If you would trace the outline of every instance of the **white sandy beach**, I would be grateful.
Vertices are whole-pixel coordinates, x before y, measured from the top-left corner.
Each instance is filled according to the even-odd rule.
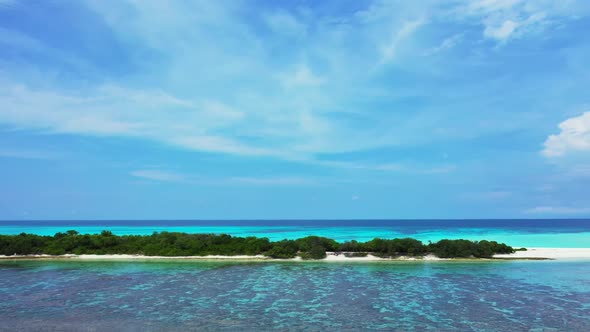
[[[241,255],[231,256],[217,255],[195,256],[154,256],[132,255],[123,254],[117,255],[69,255],[69,257],[78,259],[89,260],[97,260],[108,259],[119,260],[142,259],[181,259],[206,260],[266,260],[271,258],[261,255]]]
[[[500,254],[493,256],[496,258],[532,259],[537,258],[556,259],[558,260],[571,259],[590,259],[590,248],[527,248],[527,251],[518,251],[512,254]]]
[[[422,257],[410,257],[402,256],[394,258],[383,258],[379,257],[369,254],[364,257],[347,257],[343,254],[339,254],[337,255],[331,252],[327,252],[327,257],[322,261],[336,262],[367,261],[392,261],[390,260],[403,261],[434,260],[444,260],[433,255],[429,255]]]
[[[299,257],[288,259],[275,259],[261,255],[240,255],[230,256],[218,255],[196,256],[150,256],[122,254],[108,255],[95,255],[91,254],[79,255],[68,254],[59,256],[43,255],[28,255],[0,256],[0,259],[63,259],[86,260],[235,260],[246,261],[250,260],[255,261],[267,260],[280,261],[304,261]],[[399,261],[407,260],[411,261],[420,260],[441,260],[440,258],[430,255],[423,257],[407,257],[403,256],[392,259],[386,258],[381,258],[370,254],[364,257],[347,257],[343,254],[335,254],[327,251],[327,257],[321,261],[336,262],[355,262],[378,261],[389,261],[394,260]]]
[[[59,259],[92,260],[167,260],[171,259],[176,260],[236,260],[245,261],[249,260],[258,261],[268,260],[287,261],[304,261],[299,257],[288,259],[274,259],[261,255],[250,256],[246,255],[227,256],[221,255],[193,256],[154,256],[132,255],[123,254],[117,255],[78,255],[68,254],[59,256],[43,255],[9,256],[0,256],[0,259]],[[548,259],[559,260],[586,259],[590,260],[590,248],[528,248],[528,251],[518,251],[512,254],[502,254],[494,255],[494,258],[511,259]],[[370,254],[364,257],[348,257],[343,254],[336,254],[332,252],[327,252],[327,257],[320,261],[333,262],[359,262],[382,261],[428,261],[457,260],[439,258],[433,255],[429,255],[422,257],[408,257],[404,256],[393,258],[382,258]]]
[[[523,259],[552,259],[556,260],[573,259],[590,259],[590,248],[528,248],[528,251],[518,251],[512,254],[504,254],[494,255],[494,258]],[[155,256],[127,255],[67,255],[68,257],[88,260],[97,259],[119,259],[123,260],[130,259],[171,259],[204,260],[271,260],[273,259],[262,255],[250,256],[246,255],[228,256],[218,255],[196,256],[183,256],[177,257]],[[437,257],[433,255],[429,255],[422,257],[412,257],[402,256],[394,258],[382,258],[369,254],[364,257],[348,257],[343,254],[336,254],[332,252],[327,252],[327,257],[321,261],[334,262],[356,262],[379,261],[430,261],[451,260]],[[287,260],[295,261],[303,260],[299,257]]]

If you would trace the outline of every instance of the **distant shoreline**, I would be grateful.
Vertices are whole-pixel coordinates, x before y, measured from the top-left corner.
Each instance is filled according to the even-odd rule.
[[[590,260],[590,248],[528,248],[528,251],[520,251],[510,254],[497,254],[490,258],[440,258],[433,255],[419,256],[402,256],[390,258],[385,258],[379,257],[369,254],[364,257],[347,257],[344,252],[338,254],[328,251],[325,259],[305,260],[299,257],[284,259],[273,258],[262,255],[239,255],[231,256],[217,255],[195,256],[152,256],[119,254],[121,255],[76,255],[72,254],[64,255],[22,255],[0,256],[0,260],[60,260],[93,261],[107,260],[112,261],[143,261],[166,260],[197,261],[259,261],[318,262],[411,262],[434,261],[491,261],[498,260],[502,261],[507,260],[576,260],[574,259]]]

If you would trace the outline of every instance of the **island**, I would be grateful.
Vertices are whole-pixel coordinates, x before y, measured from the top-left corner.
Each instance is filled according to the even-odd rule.
[[[325,237],[309,236],[293,240],[286,239],[278,241],[271,241],[267,238],[247,237],[238,237],[225,234],[193,234],[174,232],[155,232],[150,235],[116,235],[106,229],[99,234],[80,234],[75,229],[49,236],[22,233],[18,235],[0,235],[0,254],[4,257],[60,257],[77,256],[106,257],[110,255],[145,257],[210,257],[214,258],[251,257],[270,259],[292,259],[307,260],[324,259],[329,255],[332,259],[373,257],[382,259],[411,258],[491,258],[498,254],[512,254],[517,250],[503,243],[485,240],[475,241],[460,239],[450,240],[446,239],[425,244],[417,239],[409,238],[398,238],[390,239],[376,238],[366,242],[353,241],[339,242]]]

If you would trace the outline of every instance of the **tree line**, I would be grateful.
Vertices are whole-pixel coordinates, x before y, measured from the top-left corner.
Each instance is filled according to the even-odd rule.
[[[99,234],[80,234],[74,230],[69,231],[57,233],[53,236],[45,236],[23,233],[16,235],[0,235],[0,255],[20,255],[43,254],[53,255],[76,254],[124,254],[154,256],[258,255],[263,255],[273,258],[292,258],[299,256],[305,259],[320,259],[326,257],[326,251],[352,253],[351,256],[361,256],[370,253],[379,257],[420,256],[432,254],[442,258],[489,258],[496,254],[514,253],[514,249],[508,245],[494,241],[446,240],[425,244],[418,240],[410,238],[381,239],[377,238],[366,242],[350,241],[340,243],[332,239],[316,236],[310,236],[294,240],[271,241],[267,238],[247,237],[236,237],[225,234],[192,234],[173,232],[155,232],[150,235],[126,235],[118,236],[109,231],[103,231]]]

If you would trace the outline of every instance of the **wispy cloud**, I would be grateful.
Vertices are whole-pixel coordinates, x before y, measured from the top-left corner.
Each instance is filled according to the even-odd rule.
[[[325,80],[312,72],[307,65],[300,64],[295,71],[286,75],[282,75],[283,83],[286,87],[309,86],[313,87],[321,85]]]
[[[555,206],[539,206],[529,209],[525,210],[525,213],[534,214],[547,214],[570,215],[575,215],[590,214],[590,208],[586,207],[577,207]]]
[[[295,10],[245,6],[240,2],[147,2],[125,1],[107,4],[100,1],[87,2],[89,7],[120,47],[125,49],[132,68],[123,75],[102,74],[101,63],[92,64],[77,53],[60,49],[49,40],[43,40],[16,30],[0,29],[0,40],[14,49],[40,58],[46,55],[80,64],[77,68],[93,67],[101,75],[95,80],[87,78],[86,71],[74,72],[51,63],[36,63],[23,56],[16,62],[6,57],[0,65],[0,123],[11,127],[45,133],[138,138],[191,151],[218,153],[241,157],[278,159],[327,167],[410,174],[445,174],[453,172],[457,166],[432,160],[424,162],[397,162],[393,155],[373,161],[345,162],[321,159],[324,154],[371,151],[386,147],[416,147],[476,137],[498,131],[501,125],[527,129],[511,112],[498,113],[496,96],[507,89],[502,79],[462,80],[458,73],[480,72],[483,67],[463,65],[470,62],[473,30],[495,40],[511,39],[563,21],[575,12],[577,1],[562,5],[550,4],[545,10],[537,1],[476,1],[431,2],[402,4],[390,1],[374,1],[354,13]],[[554,156],[565,153],[563,146],[577,141],[564,132],[547,141],[544,154]],[[445,60],[445,66],[431,67],[416,60],[425,61],[424,51]],[[450,48],[466,56],[459,61],[448,58]],[[479,107],[483,112],[471,112]],[[498,68],[484,68],[492,72]]]
[[[427,166],[414,163],[403,162],[393,163],[370,163],[359,161],[329,161],[316,160],[307,162],[317,165],[327,167],[349,169],[354,169],[387,172],[394,172],[414,174],[439,174],[453,172],[456,168],[456,166],[451,164],[437,165],[431,165]]]
[[[520,24],[511,20],[506,20],[499,25],[495,26],[490,25],[485,28],[484,32],[484,36],[495,39],[500,40],[505,40],[511,36],[519,26]]]
[[[0,148],[0,158],[7,158],[28,159],[32,159],[36,160],[37,159],[41,160],[46,159],[46,160],[53,159],[60,157],[61,155],[57,153],[49,151],[36,150],[16,149],[12,149]]]
[[[160,170],[154,169],[147,169],[143,170],[136,170],[129,173],[133,176],[150,180],[168,182],[184,182],[186,179],[184,175],[174,172]]]
[[[288,3],[229,1],[143,1],[23,2],[0,0],[0,14],[19,18],[1,22],[0,41],[0,129],[7,138],[0,149],[0,158],[28,158],[31,165],[51,156],[42,151],[27,151],[26,147],[54,146],[60,151],[72,151],[71,161],[93,175],[105,163],[123,164],[132,184],[157,186],[164,181],[175,185],[169,189],[197,190],[200,185],[220,186],[219,191],[268,187],[317,186],[327,183],[347,201],[373,186],[398,185],[403,199],[420,200],[426,192],[440,191],[441,202],[468,193],[493,203],[501,213],[522,213],[524,196],[509,184],[515,180],[538,198],[567,192],[568,198],[578,195],[589,173],[588,113],[566,113],[587,101],[589,46],[584,30],[589,24],[589,1],[505,0],[404,1],[370,0],[343,6],[338,1],[306,2],[305,6]],[[551,192],[533,191],[541,182],[554,186]],[[105,171],[97,176],[108,181],[114,173]],[[371,197],[371,204],[387,204],[376,197]],[[28,170],[10,169],[17,175]],[[561,122],[559,129],[547,130]]]
[[[121,3],[115,6],[105,6],[99,2],[90,2],[91,8],[107,22],[112,33],[124,41],[159,54],[166,62],[138,60],[144,70],[158,73],[158,80],[123,81],[117,78],[97,85],[88,84],[78,89],[64,88],[50,76],[36,75],[30,83],[26,79],[26,64],[7,66],[22,69],[17,72],[6,71],[5,79],[0,81],[0,123],[19,128],[37,130],[45,132],[102,136],[122,136],[142,138],[192,150],[246,156],[259,156],[301,161],[312,160],[318,153],[357,151],[394,144],[386,126],[374,127],[370,109],[354,110],[361,122],[344,121],[333,115],[335,109],[340,113],[353,112],[345,105],[350,96],[348,85],[355,85],[371,79],[370,69],[384,55],[390,62],[394,53],[424,20],[404,21],[379,20],[367,26],[361,18],[353,18],[349,26],[335,27],[331,22],[307,16],[304,20],[289,13],[276,12],[263,16],[272,29],[265,43],[232,5],[212,3],[191,4]],[[282,41],[285,29],[292,31],[314,29],[314,35],[306,39],[307,50],[289,44],[279,63],[271,60],[277,57],[271,41]],[[367,50],[372,50],[366,59],[347,56],[348,43],[338,35],[358,26],[355,38],[366,41]],[[41,54],[47,54],[50,47],[38,40],[21,34],[11,34],[11,42]],[[384,23],[393,33],[393,39],[367,37],[382,29]],[[136,14],[124,20],[120,19],[130,6]],[[210,24],[224,32],[218,35],[211,33]],[[382,55],[378,48],[383,42],[387,45]],[[243,45],[253,45],[245,54]]]
[[[181,173],[158,169],[142,169],[130,172],[131,176],[155,181],[168,182],[177,182],[189,185],[221,185],[225,186],[230,185],[259,186],[308,186],[318,184],[313,180],[308,178],[289,176],[269,176],[265,177],[257,176],[245,176],[241,177],[237,176],[221,177],[203,177],[199,175],[187,173]]]
[[[231,177],[224,181],[225,183],[236,184],[240,184],[258,186],[301,186],[314,185],[318,183],[310,179],[298,177]]]
[[[79,87],[65,86],[34,64],[16,63],[5,66],[0,86],[0,122],[14,127],[48,132],[105,136],[128,136],[147,139],[192,150],[251,156],[261,156],[291,160],[313,160],[319,153],[361,151],[381,147],[412,144],[417,140],[437,140],[436,136],[421,135],[414,129],[433,132],[441,127],[440,110],[405,112],[401,87],[384,87],[380,77],[387,74],[387,68],[375,69],[375,64],[412,64],[412,45],[416,44],[418,30],[460,16],[477,19],[500,15],[499,21],[506,22],[515,11],[519,24],[517,31],[528,20],[535,24],[550,18],[541,16],[538,6],[524,5],[519,1],[483,1],[468,3],[402,5],[380,0],[352,15],[341,17],[326,16],[305,11],[286,12],[269,9],[254,13],[236,3],[218,2],[181,3],[123,2],[107,5],[99,1],[89,1],[89,5],[120,43],[134,50],[129,52],[131,61],[149,75],[136,74],[123,77],[106,77]],[[53,54],[57,62],[67,57],[84,69],[92,66],[81,57],[57,50],[46,42],[15,31],[0,31],[0,37],[14,46],[40,55]],[[456,34],[430,47],[432,55],[454,47],[461,38],[461,34]],[[365,92],[376,88],[387,92],[378,99],[389,101],[392,106],[381,110],[374,96]],[[425,70],[421,74],[425,83],[430,72]],[[566,15],[566,9],[548,15]],[[423,95],[423,88],[408,95]],[[31,78],[22,73],[41,72]],[[152,54],[148,58],[137,54]]]
[[[379,62],[381,64],[386,64],[392,61],[394,58],[404,40],[409,37],[422,26],[427,22],[424,18],[419,18],[414,20],[405,22],[397,29],[393,31],[390,38],[381,48],[381,58]]]
[[[483,33],[484,37],[492,39],[502,43],[514,38],[521,37],[529,33],[540,31],[549,26],[559,25],[562,20],[576,17],[580,14],[589,9],[583,1],[561,1],[525,0],[478,0],[474,1],[466,1],[451,10],[458,17],[462,18],[467,17],[474,18],[479,18],[483,27]]]
[[[116,86],[101,86],[84,97],[54,92],[32,90],[25,86],[0,83],[3,90],[0,94],[0,120],[21,128],[29,128],[57,133],[140,137],[194,150],[228,153],[240,155],[283,155],[280,151],[257,147],[239,142],[232,138],[211,133],[212,129],[220,130],[231,127],[234,122],[242,120],[243,114],[220,102],[207,99],[200,102],[182,100],[158,90],[153,91],[131,90]]]
[[[455,34],[445,39],[438,45],[425,51],[423,55],[426,56],[436,55],[437,54],[451,49],[457,45],[463,38],[463,34],[459,33],[460,34]]]
[[[490,190],[492,191],[474,192],[468,193],[460,195],[461,200],[462,199],[474,201],[492,202],[496,202],[509,198],[514,194],[512,192],[504,190]]]

